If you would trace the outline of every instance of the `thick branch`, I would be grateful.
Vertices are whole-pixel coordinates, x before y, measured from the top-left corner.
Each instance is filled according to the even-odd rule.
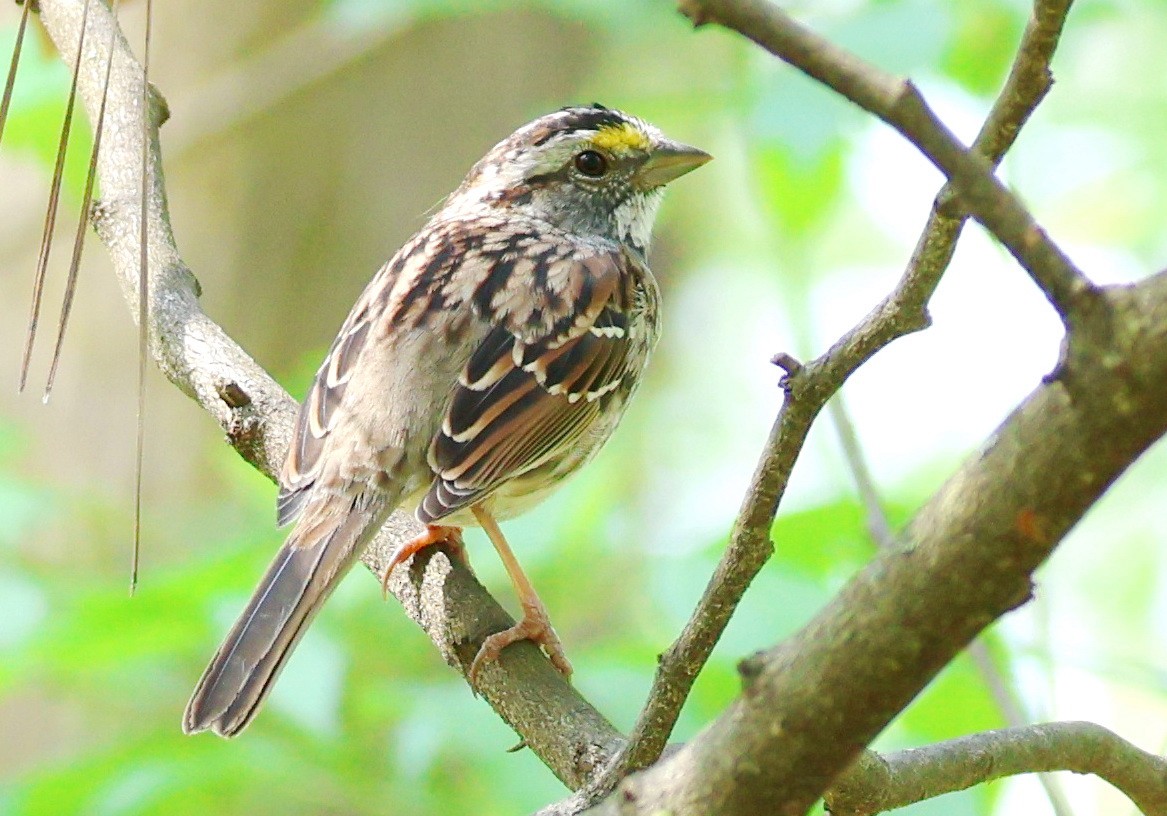
[[[681,10],[697,24],[716,23],[734,30],[891,125],[917,147],[955,186],[964,205],[1010,252],[1027,271],[1068,325],[1073,323],[1078,313],[1094,301],[1095,287],[1047,235],[1016,196],[996,179],[990,161],[966,149],[936,116],[910,81],[899,80],[807,29],[766,0],[681,0]],[[1045,5],[1056,13],[1057,1]]]
[[[239,454],[273,479],[282,462],[297,407],[289,395],[201,310],[196,281],[179,255],[169,223],[157,127],[152,126],[149,149],[152,179],[148,203],[151,310],[151,352],[165,375],[213,416]],[[103,199],[95,209],[95,225],[112,258],[132,315],[137,313],[142,106],[140,96],[142,71],[105,4],[91,3],[78,90],[93,121],[98,108],[112,33],[114,58],[98,174]],[[560,677],[533,645],[522,644],[507,650],[481,677],[478,690],[566,785],[578,787],[619,749],[623,739],[599,713]],[[416,557],[409,570],[398,570],[389,587],[453,666],[465,672],[483,637],[510,624],[511,620],[461,563],[431,554]],[[40,0],[41,19],[62,54],[75,53],[83,3],[79,0]],[[399,542],[416,534],[420,529],[412,517],[396,513],[363,560],[377,574]]]
[[[1167,813],[1167,760],[1141,750],[1101,726],[1086,722],[1062,722],[991,731],[883,756],[865,751],[824,798],[828,811],[834,816],[871,816],[993,780],[1021,774],[1065,771],[1099,776],[1124,793],[1146,816]]]

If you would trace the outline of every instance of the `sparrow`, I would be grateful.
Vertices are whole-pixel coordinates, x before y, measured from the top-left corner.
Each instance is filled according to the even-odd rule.
[[[207,668],[184,713],[183,731],[235,736],[249,724],[309,623],[394,510],[412,511],[427,528],[423,535],[398,547],[384,576],[423,547],[443,542],[459,545],[461,527],[482,527],[500,555],[523,608],[518,624],[487,637],[468,672],[472,685],[481,666],[517,640],[534,640],[567,677],[572,670],[544,607],[497,525],[539,503],[595,455],[617,426],[659,335],[658,287],[647,265],[650,234],[666,184],[712,159],[706,152],[667,138],[659,129],[630,114],[595,105],[563,108],[526,124],[488,151],[423,227],[378,271],[347,316],[301,407],[280,480],[277,513],[279,525],[296,524]]]

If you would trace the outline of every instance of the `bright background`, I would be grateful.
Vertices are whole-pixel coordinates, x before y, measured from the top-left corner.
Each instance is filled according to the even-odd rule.
[[[657,655],[678,633],[717,560],[780,397],[772,354],[817,355],[898,280],[941,178],[896,134],[736,37],[712,28],[695,33],[668,3],[452,2],[175,0],[156,4],[154,76],[173,113],[162,134],[171,207],[180,249],[204,286],[206,310],[298,395],[362,285],[489,146],[532,117],[568,103],[602,102],[641,114],[675,137],[707,148],[718,160],[672,187],[662,214],[653,261],[665,295],[665,336],[627,420],[596,462],[550,502],[507,527],[575,662],[577,686],[621,729],[633,723]],[[180,734],[179,715],[198,675],[277,545],[273,488],[224,445],[213,422],[158,375],[150,381],[143,578],[136,598],[126,597],[134,456],[135,334],[99,244],[90,240],[73,326],[53,401],[39,401],[89,138],[78,128],[31,392],[14,394],[48,175],[67,90],[66,71],[38,33],[28,44],[0,160],[0,545],[0,814],[523,814],[565,793],[530,752],[504,753],[517,739],[469,690],[363,570],[348,579],[308,634],[254,726],[236,742]],[[1097,281],[1134,280],[1157,269],[1167,252],[1160,202],[1167,200],[1167,5],[1159,0],[1079,0],[1055,62],[1057,84],[1002,169],[1050,232]],[[1090,718],[1155,752],[1167,742],[1165,449],[1160,445],[1134,466],[1037,575],[1036,600],[992,629],[988,647],[1031,721]],[[885,350],[846,386],[846,403],[893,521],[901,524],[1054,365],[1060,330],[1053,313],[1020,269],[975,227],[969,229],[931,306],[936,325]],[[874,551],[834,427],[824,414],[804,451],[773,533],[777,547],[696,688],[675,737],[687,739],[737,694],[736,660],[800,627]],[[1029,8],[1019,0],[838,0],[793,8],[802,20],[887,69],[912,76],[960,137],[971,140],[1006,70]],[[960,658],[880,738],[882,748],[913,746],[1004,724],[1003,713],[971,660]],[[912,807],[913,816],[1052,812],[1036,779],[1024,777]],[[1130,805],[1098,779],[1059,776],[1076,815],[1134,813]],[[513,608],[503,571],[479,533],[468,537],[477,574]],[[9,53],[19,9],[0,6],[0,56]],[[126,27],[140,43],[142,3],[126,3]]]

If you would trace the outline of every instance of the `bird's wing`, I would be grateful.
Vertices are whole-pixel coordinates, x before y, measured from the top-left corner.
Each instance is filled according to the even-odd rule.
[[[639,373],[652,342],[636,335],[635,309],[642,309],[632,282],[651,279],[640,261],[621,247],[586,248],[511,224],[451,222],[422,231],[379,272],[357,302],[321,366],[301,408],[282,475],[277,518],[285,525],[300,514],[326,461],[329,438],[348,411],[339,410],[366,348],[417,331],[447,338],[443,353],[465,354],[460,374],[434,391],[450,395],[439,429],[429,446],[429,464],[437,477],[417,513],[424,522],[435,520],[483,498],[507,480],[541,465],[572,445],[619,390]],[[424,366],[427,361],[398,359],[393,364]],[[385,399],[411,399],[405,395],[386,395]]]
[[[475,312],[492,326],[473,351],[460,375],[443,422],[430,447],[429,462],[437,477],[418,508],[419,519],[428,524],[485,498],[504,483],[567,453],[610,401],[639,374],[651,343],[633,335],[646,329],[632,318],[637,305],[631,282],[649,275],[627,251],[617,248],[580,255],[528,247],[515,262],[495,264],[479,282],[471,297]]]

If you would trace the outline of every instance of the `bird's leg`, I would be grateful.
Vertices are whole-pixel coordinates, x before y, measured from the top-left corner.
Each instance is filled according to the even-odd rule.
[[[383,594],[388,595],[388,587],[390,576],[395,568],[426,547],[442,544],[446,545],[453,551],[453,555],[469,566],[462,538],[461,528],[452,526],[434,525],[426,525],[425,532],[401,545],[390,560],[383,573],[382,584]]]
[[[496,659],[504,648],[512,643],[523,640],[530,640],[541,646],[557,670],[570,680],[572,668],[565,654],[562,645],[551,624],[546,609],[515,557],[493,517],[483,506],[479,504],[471,507],[475,517],[492,542],[506,569],[521,603],[523,611],[523,618],[510,628],[487,637],[472,662],[468,677],[472,685],[476,685],[477,674],[483,664]]]

